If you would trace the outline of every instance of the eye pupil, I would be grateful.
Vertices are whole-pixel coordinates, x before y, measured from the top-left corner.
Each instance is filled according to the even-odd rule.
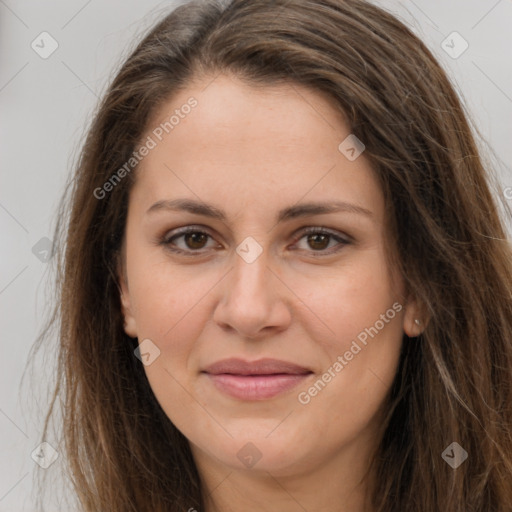
[[[326,245],[327,244],[322,244],[322,241],[325,242],[326,240],[328,241],[330,235],[328,235],[320,233],[315,233],[317,234],[310,234],[308,237],[308,243],[313,243],[312,248],[321,249],[325,249]],[[317,243],[319,238],[323,239],[320,241],[320,247],[314,247],[314,243],[315,245]]]

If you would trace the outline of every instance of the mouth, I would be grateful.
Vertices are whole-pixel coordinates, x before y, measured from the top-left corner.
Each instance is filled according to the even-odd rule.
[[[298,385],[314,373],[308,368],[289,362],[272,359],[263,359],[251,362],[240,359],[227,359],[215,363],[209,366],[202,371],[210,380],[219,391],[239,400],[262,400],[269,399],[290,390]]]

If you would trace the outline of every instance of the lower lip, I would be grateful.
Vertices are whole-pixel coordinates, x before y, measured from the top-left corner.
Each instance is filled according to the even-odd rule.
[[[293,388],[313,374],[309,373],[307,374],[283,374],[261,375],[244,375],[222,374],[206,374],[213,382],[217,389],[235,398],[243,400],[260,400],[269,399]]]

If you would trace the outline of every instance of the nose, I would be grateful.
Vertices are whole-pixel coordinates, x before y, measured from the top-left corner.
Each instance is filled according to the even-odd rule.
[[[214,312],[213,319],[216,324],[227,330],[235,331],[240,337],[250,339],[259,339],[286,329],[289,325],[292,317],[290,310],[289,299],[291,292],[276,273],[269,265],[268,251],[264,250],[255,261],[249,262],[238,254],[234,254],[234,267],[222,281],[221,296]]]

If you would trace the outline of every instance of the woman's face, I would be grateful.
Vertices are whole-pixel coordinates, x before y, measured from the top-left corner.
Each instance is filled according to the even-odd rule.
[[[196,460],[211,460],[230,468],[268,471],[277,476],[299,473],[348,455],[354,465],[364,464],[375,439],[378,413],[396,373],[403,332],[415,337],[415,306],[402,296],[402,283],[385,264],[384,198],[361,147],[354,144],[343,118],[323,95],[297,85],[254,88],[224,74],[189,86],[161,108],[143,137],[148,149],[140,164],[130,198],[123,259],[122,299],[126,332],[139,340],[145,371],[155,396],[172,423],[189,439]],[[183,228],[192,228],[192,233],[182,234]]]

